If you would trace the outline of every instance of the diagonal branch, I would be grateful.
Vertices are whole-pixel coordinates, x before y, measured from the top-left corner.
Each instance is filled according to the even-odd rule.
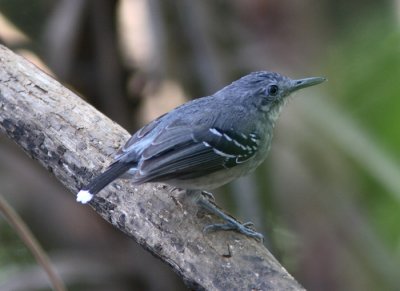
[[[169,187],[159,184],[147,184],[140,186],[135,186],[123,181],[117,181],[101,192],[91,204],[95,211],[114,226],[134,239],[153,254],[171,266],[182,278],[191,289],[204,290],[304,290],[270,253],[263,245],[256,241],[232,232],[203,233],[202,228],[211,221],[211,217],[198,213],[198,209],[186,200],[182,192],[172,191]],[[103,170],[111,161],[111,156],[129,137],[128,133],[69,90],[24,59],[0,45],[0,130],[17,143],[29,156],[38,161],[69,189],[75,193],[81,186]]]

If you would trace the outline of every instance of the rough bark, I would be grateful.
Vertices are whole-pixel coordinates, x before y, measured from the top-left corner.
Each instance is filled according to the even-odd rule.
[[[190,288],[198,290],[304,290],[261,243],[230,231],[207,234],[202,233],[203,226],[217,219],[197,210],[196,206],[186,200],[183,192],[173,191],[167,186],[159,184],[146,184],[138,186],[120,180],[105,188],[90,205],[100,215],[114,226],[131,237],[146,249],[172,267],[182,278]],[[78,189],[95,175],[100,173],[112,160],[112,155],[130,136],[125,130],[99,112],[65,87],[24,59],[0,45],[0,131],[16,142],[32,158],[38,161],[72,192],[76,193]],[[77,203],[76,207],[84,207]]]

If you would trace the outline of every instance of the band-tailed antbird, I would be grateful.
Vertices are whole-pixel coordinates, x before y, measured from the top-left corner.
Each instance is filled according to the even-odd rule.
[[[279,114],[289,95],[294,91],[321,83],[326,78],[316,77],[293,80],[275,72],[262,71],[250,73],[211,95],[190,101],[157,118],[136,132],[116,154],[113,162],[103,173],[96,177],[77,194],[77,201],[87,203],[103,188],[116,179],[129,177],[135,185],[150,182],[162,182],[185,190],[190,195],[195,195],[199,205],[223,219],[225,223],[208,225],[204,230],[234,230],[251,237],[262,239],[262,235],[250,228],[250,224],[241,224],[223,212],[203,195],[202,191],[216,188],[253,171],[266,157],[271,145],[274,126]]]

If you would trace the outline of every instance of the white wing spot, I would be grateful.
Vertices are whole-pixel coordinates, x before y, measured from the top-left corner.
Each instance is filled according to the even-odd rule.
[[[210,128],[209,131],[214,134],[218,136],[222,136],[222,132],[221,134],[216,128]]]
[[[217,154],[224,157],[229,158],[236,158],[236,157],[235,155],[231,155],[218,150],[214,148],[213,147],[213,151]]]
[[[256,136],[252,134],[250,139],[252,139],[250,140],[258,145],[259,145],[260,141]]]
[[[239,141],[233,140],[233,143],[237,146],[244,150],[246,150],[246,147],[238,142]]]
[[[232,141],[232,138],[225,133],[223,135],[228,141]]]

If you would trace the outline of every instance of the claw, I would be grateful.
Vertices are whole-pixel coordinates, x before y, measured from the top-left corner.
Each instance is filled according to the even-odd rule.
[[[243,226],[247,228],[253,228],[254,227],[254,223],[252,222],[245,222],[247,223],[243,223]]]
[[[200,192],[202,193],[202,195],[210,201],[213,202],[215,202],[215,198],[213,194],[210,192],[204,191]]]
[[[248,224],[254,225],[251,223],[241,224],[238,222],[233,223],[229,222],[228,223],[220,224],[211,224],[204,227],[203,232],[208,233],[216,231],[225,230],[223,231],[231,230],[236,231],[247,236],[260,240],[262,242],[264,241],[264,237],[262,234],[255,231],[247,227]]]
[[[229,230],[233,229],[230,227],[230,229],[228,224],[209,224],[211,225],[207,225],[203,228],[203,232],[206,233],[208,233],[220,230]]]
[[[247,222],[242,224],[237,221],[232,217],[226,214],[208,199],[206,199],[210,197],[210,193],[202,191],[203,196],[200,195],[197,203],[208,211],[219,217],[225,221],[225,223],[219,224],[211,224],[206,226],[203,230],[206,233],[214,231],[223,230],[232,230],[238,232],[252,238],[259,239],[262,243],[264,239],[263,235],[250,228],[255,225],[251,222]],[[212,199],[214,197],[211,195]]]
[[[183,189],[181,188],[176,187],[172,187],[171,189],[170,187],[170,193],[172,193],[176,191],[179,192],[183,191]]]

